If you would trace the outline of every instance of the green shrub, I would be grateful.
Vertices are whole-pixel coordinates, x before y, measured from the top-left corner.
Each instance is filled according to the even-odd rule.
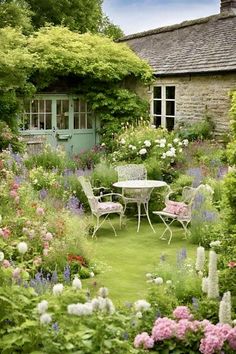
[[[78,169],[83,169],[83,170],[87,169],[91,169],[94,168],[95,165],[99,163],[101,159],[104,154],[104,149],[101,147],[97,146],[90,150],[80,152],[79,154],[74,156],[73,159],[75,162]]]
[[[1,121],[0,122],[0,151],[1,151],[10,147],[13,151],[14,152],[23,152],[25,147],[23,143],[20,139],[17,133],[11,130],[7,124],[5,122]]]
[[[36,167],[41,167],[45,170],[56,170],[56,172],[62,172],[67,169],[70,169],[75,170],[76,166],[75,163],[66,156],[65,152],[59,149],[54,149],[49,145],[47,145],[42,152],[36,155],[29,156],[25,161],[25,163],[26,167],[30,170]]]
[[[206,116],[204,119],[198,122],[189,124],[181,124],[181,125],[177,131],[181,139],[187,139],[190,141],[198,140],[198,139],[202,140],[209,139],[213,138],[215,125],[210,116]]]

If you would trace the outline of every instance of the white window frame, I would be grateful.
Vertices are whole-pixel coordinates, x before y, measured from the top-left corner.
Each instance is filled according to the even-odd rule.
[[[155,117],[160,117],[161,119],[161,127],[166,128],[166,118],[170,118],[174,120],[174,125],[175,127],[176,119],[176,86],[172,84],[166,84],[164,85],[154,85],[152,88],[152,92],[151,105],[150,110],[153,124],[155,124]],[[174,115],[167,115],[166,112],[166,101],[170,101],[174,102]],[[175,89],[175,98],[173,99],[166,98],[166,88],[169,87],[174,87]],[[154,111],[154,101],[161,101],[161,114],[155,114]],[[161,89],[161,98],[154,98],[154,87],[160,87]]]
[[[22,117],[23,127],[20,131],[23,133],[46,134],[50,134],[54,129],[59,130],[67,130],[80,131],[84,132],[93,130],[93,112],[88,108],[89,106],[88,102],[77,96],[72,96],[64,94],[40,94],[35,96],[35,98],[30,101],[30,108],[29,112],[24,112]],[[44,129],[40,129],[39,118],[38,119],[38,128],[32,126],[34,112],[33,114],[32,110],[32,103],[34,100],[38,100],[38,108],[41,101],[51,101],[51,128],[47,129],[44,121]],[[68,122],[69,126],[65,129],[60,129],[57,125],[57,102],[62,100],[68,100],[69,107],[68,110],[69,121]],[[75,113],[81,115],[79,114],[84,114],[85,118],[85,126],[81,128],[81,121],[79,116],[79,127],[75,129],[74,125]],[[80,112],[75,111],[75,107],[74,102],[75,100],[83,101],[85,105],[84,111],[78,111]],[[24,128],[24,116],[29,116],[29,128],[27,129]],[[45,108],[45,102],[44,104],[44,111],[42,114],[46,115]],[[45,116],[44,119],[45,122]],[[36,114],[40,113],[35,113]]]

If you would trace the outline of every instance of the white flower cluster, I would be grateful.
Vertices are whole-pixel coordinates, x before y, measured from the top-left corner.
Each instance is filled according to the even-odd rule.
[[[40,315],[40,322],[42,325],[46,325],[50,323],[52,320],[52,318],[50,314],[45,312],[48,310],[48,302],[46,300],[42,300],[37,306],[37,310]]]
[[[1,250],[0,252],[0,261],[1,263],[4,259],[4,254]]]
[[[137,150],[136,146],[135,146],[131,144],[130,143],[129,148],[133,151]]]
[[[75,277],[72,283],[72,287],[77,290],[78,290],[82,289],[82,284],[80,279],[76,276]]]
[[[145,312],[149,310],[151,306],[152,305],[145,300],[139,300],[135,302],[134,305],[135,312]]]
[[[18,242],[17,248],[19,253],[23,255],[24,254],[28,251],[28,246],[26,242],[20,242],[19,244]]]
[[[221,241],[217,240],[216,241],[212,241],[210,244],[211,249],[212,248],[216,247],[220,247],[221,245]]]
[[[53,295],[57,296],[61,294],[62,293],[64,288],[63,284],[57,283],[59,284],[55,284],[53,287],[52,292],[53,290]]]
[[[209,254],[209,266],[208,285],[208,298],[215,298],[219,297],[219,283],[217,267],[217,255],[214,251],[210,251]]]
[[[91,302],[87,302],[83,304],[82,303],[72,304],[68,305],[67,310],[68,314],[79,316],[85,316],[90,315],[94,312],[96,311],[100,311],[105,312],[111,314],[115,312],[115,308],[113,304],[112,300],[107,297],[108,293],[108,289],[106,288],[100,288],[98,293],[100,296],[91,300]]]

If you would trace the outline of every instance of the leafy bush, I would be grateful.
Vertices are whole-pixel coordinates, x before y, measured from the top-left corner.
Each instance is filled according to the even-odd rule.
[[[93,169],[95,165],[99,163],[104,153],[104,149],[98,145],[90,150],[84,151],[82,151],[78,154],[73,157],[73,159],[75,162],[78,169]]]
[[[10,146],[13,151],[16,152],[22,152],[24,149],[24,144],[21,142],[19,137],[17,133],[13,132],[5,122],[1,122],[0,120],[0,151],[1,151],[8,148]]]
[[[65,152],[58,148],[59,149],[54,149],[50,145],[46,145],[41,153],[34,155],[30,156],[24,161],[26,166],[29,170],[33,169],[35,167],[41,167],[45,170],[57,170],[55,171],[61,173],[63,172],[67,169],[75,170],[76,166],[75,163],[66,156]]]
[[[181,124],[181,125],[177,130],[178,133],[181,139],[187,139],[190,141],[198,140],[198,139],[202,140],[209,139],[213,138],[215,125],[210,116],[206,116],[204,119],[199,122],[197,122],[189,124]]]

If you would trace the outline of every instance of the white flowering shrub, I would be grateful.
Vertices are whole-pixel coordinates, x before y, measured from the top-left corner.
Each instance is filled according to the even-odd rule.
[[[147,170],[158,169],[164,173],[167,171],[177,162],[182,159],[183,150],[188,144],[187,139],[181,140],[176,136],[174,132],[169,132],[165,129],[160,128],[156,129],[152,126],[143,123],[136,127],[129,126],[124,127],[114,146],[113,152],[110,157],[113,163],[118,163],[122,162],[131,163],[145,163]]]

